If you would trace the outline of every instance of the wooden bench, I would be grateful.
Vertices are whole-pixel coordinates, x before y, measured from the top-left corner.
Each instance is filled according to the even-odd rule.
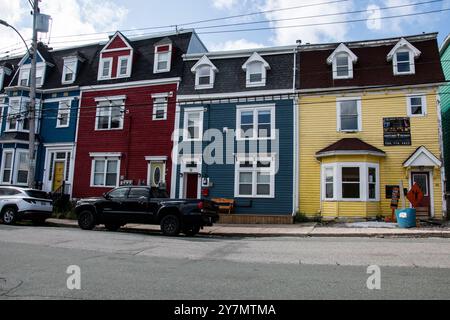
[[[219,205],[219,212],[221,213],[225,213],[230,214],[234,211],[235,201],[234,199],[218,198],[213,198],[212,201],[213,201]]]

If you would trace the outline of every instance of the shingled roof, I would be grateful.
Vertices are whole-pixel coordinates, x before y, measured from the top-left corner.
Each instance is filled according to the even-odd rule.
[[[385,155],[384,151],[373,146],[357,138],[344,138],[317,152],[316,155],[317,157],[321,157],[329,155],[344,154],[350,154],[353,152],[358,153],[360,152],[373,154],[381,156]]]

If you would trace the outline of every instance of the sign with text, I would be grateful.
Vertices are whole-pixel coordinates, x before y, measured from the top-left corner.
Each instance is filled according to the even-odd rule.
[[[398,117],[394,118],[384,118],[383,121],[384,145],[387,146],[403,146],[401,145],[410,146],[411,144],[411,134],[410,119],[406,117]]]
[[[396,209],[398,208],[398,204],[400,196],[400,191],[399,187],[394,187],[392,190],[391,203],[391,207],[392,209]]]

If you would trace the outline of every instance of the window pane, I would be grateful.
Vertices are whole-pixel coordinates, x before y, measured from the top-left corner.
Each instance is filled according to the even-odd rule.
[[[107,173],[106,176],[106,186],[116,186],[117,178],[117,174],[115,173]]]
[[[342,115],[358,115],[357,102],[356,100],[352,100],[350,101],[344,101],[340,102],[341,114]]]
[[[242,112],[241,115],[241,124],[253,124],[253,112],[251,111],[247,112]]]
[[[360,188],[359,183],[343,183],[342,186],[342,194],[344,199],[359,199],[360,197]]]
[[[411,107],[411,114],[415,115],[419,115],[423,114],[422,107]]]
[[[107,173],[117,173],[117,171],[118,161],[116,160],[109,160],[107,164]]]
[[[209,77],[210,75],[211,67],[209,66],[201,66],[203,67],[199,67],[198,72],[199,76],[202,77],[207,76]]]
[[[149,189],[145,188],[131,188],[128,195],[128,198],[132,198],[137,199],[143,197],[149,197],[150,193],[149,194]]]
[[[129,189],[127,188],[120,188],[115,190],[114,190],[109,193],[108,192],[108,196],[115,199],[120,198],[124,198],[126,195]],[[131,194],[131,191],[130,192]]]
[[[270,184],[258,184],[257,187],[257,195],[270,195]]]
[[[244,184],[240,184],[239,187],[239,194],[242,195],[252,195],[252,185]]]
[[[103,185],[104,183],[104,174],[102,173],[95,173],[94,176],[94,185]]]
[[[358,117],[356,116],[342,116],[341,119],[341,130],[358,130]]]
[[[128,63],[128,59],[122,59],[121,62],[120,69],[120,73],[121,75],[125,75],[127,72]]]
[[[270,173],[264,173],[258,172],[257,175],[257,181],[258,185],[259,183],[266,184],[270,184]]]
[[[407,63],[398,63],[397,66],[398,72],[402,73],[403,72],[410,72],[410,66],[409,62]]]
[[[199,79],[199,85],[207,85],[211,83],[210,78],[210,76],[208,75],[206,76],[200,76]]]
[[[247,162],[241,162],[239,166],[242,168],[251,168],[253,167],[253,163],[249,161],[245,161]]]
[[[409,64],[409,52],[398,52],[397,55],[397,61],[400,62],[408,62]]]
[[[116,107],[111,107],[111,128],[120,128],[121,126],[122,116],[121,107],[119,106],[114,106]]]
[[[256,73],[254,74],[250,74],[250,82],[262,82],[263,80],[262,78],[262,74],[260,73]]]
[[[342,181],[345,182],[359,182],[360,180],[360,172],[359,167],[349,167],[345,168],[342,168]]]
[[[331,183],[326,183],[326,197],[327,199],[331,199],[334,198],[334,193],[333,184]]]
[[[240,183],[243,184],[247,183],[251,184],[252,182],[252,173],[250,172],[241,172],[239,175]]]
[[[104,77],[108,77],[109,75],[110,66],[110,62],[111,61],[107,60],[103,62],[103,66],[102,75]]]
[[[338,56],[336,59],[336,66],[337,76],[348,76],[349,74],[349,68],[348,63],[349,65],[349,60],[347,56],[346,55],[344,56]]]
[[[8,183],[9,183],[11,178],[11,171],[10,169],[6,170],[6,168],[3,173],[3,181],[1,182]]]
[[[12,164],[12,153],[5,153],[5,157],[4,166],[6,168],[11,168]]]
[[[326,182],[333,182],[334,180],[333,173],[333,169],[331,168],[326,168],[325,171],[325,178]]]
[[[97,173],[103,173],[105,170],[105,160],[96,160],[94,166],[94,172]]]

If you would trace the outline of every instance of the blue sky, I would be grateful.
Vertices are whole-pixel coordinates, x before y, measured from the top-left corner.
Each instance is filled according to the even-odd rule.
[[[386,10],[376,10],[382,8],[428,2],[433,0],[350,0],[344,1],[322,0],[202,0],[188,1],[182,0],[148,1],[118,0],[42,0],[40,4],[43,12],[52,16],[52,33],[40,35],[43,41],[50,41],[50,46],[59,47],[106,39],[109,31],[172,25],[261,11],[275,10],[303,6],[302,8],[268,12],[261,14],[182,27],[198,27],[197,31],[210,50],[235,49],[253,47],[295,44],[296,39],[301,39],[303,43],[335,42],[381,38],[438,31],[440,43],[450,33],[450,11],[425,15],[373,21],[349,22],[351,20],[400,15],[450,8],[450,0]],[[0,0],[1,13],[0,17],[17,27],[27,40],[31,37],[31,21],[28,0]],[[21,44],[18,37],[10,30],[0,26],[0,55],[4,55],[7,50],[12,55],[20,50]],[[203,32],[262,27],[271,27],[290,26],[302,24],[321,24],[330,22],[348,22],[328,25],[317,25],[313,27],[279,28],[280,29],[229,33],[203,34]],[[199,29],[206,26],[222,24],[255,22],[266,21],[265,23],[237,26],[225,26],[221,28]],[[150,29],[127,32],[128,36],[160,31],[165,29]],[[66,38],[67,35],[87,34],[93,35]],[[357,14],[341,14],[350,11],[365,11]],[[339,15],[305,18],[325,14],[337,14]]]

